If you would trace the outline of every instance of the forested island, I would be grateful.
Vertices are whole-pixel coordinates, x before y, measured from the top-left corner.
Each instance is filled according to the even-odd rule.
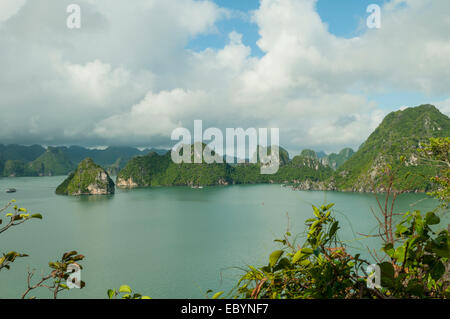
[[[311,150],[303,150],[301,154],[290,159],[287,151],[280,147],[280,167],[277,173],[272,175],[260,175],[260,163],[228,164],[176,164],[171,161],[170,154],[160,155],[153,152],[145,156],[139,156],[130,160],[117,176],[117,187],[175,186],[184,185],[197,186],[271,183],[290,184],[301,190],[323,190],[365,192],[382,192],[386,190],[380,183],[386,165],[390,165],[401,177],[394,186],[405,191],[428,191],[433,187],[429,177],[439,174],[435,169],[422,161],[418,149],[431,138],[450,136],[450,119],[432,105],[422,105],[417,107],[390,113],[355,153],[350,149],[344,149],[338,154],[334,154],[324,157]]]
[[[109,175],[117,176],[116,183],[118,187],[127,188],[165,186],[189,186],[193,187],[236,184],[250,184],[271,183],[288,184],[299,190],[323,190],[365,192],[381,192],[385,190],[379,183],[386,165],[391,165],[399,176],[406,176],[397,180],[395,187],[405,191],[429,191],[433,186],[429,179],[440,172],[422,161],[418,149],[431,138],[450,137],[450,119],[432,105],[423,105],[390,113],[355,153],[351,148],[343,149],[340,153],[327,155],[322,152],[317,153],[312,150],[304,150],[298,155],[291,158],[286,150],[280,147],[280,167],[277,173],[272,175],[264,175],[260,173],[261,163],[225,163],[175,164],[171,159],[171,153],[166,150],[149,149],[141,150],[129,147],[112,147],[101,150],[92,150],[77,146],[44,148],[39,146],[0,145],[0,176],[45,176],[73,174],[79,162],[88,157],[104,168]]]

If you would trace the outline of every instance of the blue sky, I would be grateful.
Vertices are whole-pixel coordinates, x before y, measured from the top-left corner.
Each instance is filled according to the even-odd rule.
[[[217,32],[199,36],[194,39],[189,43],[188,48],[195,50],[202,50],[206,48],[221,48],[228,42],[228,33],[234,31],[243,34],[243,43],[252,48],[252,55],[258,56],[262,56],[263,52],[258,47],[256,42],[259,38],[257,26],[250,20],[251,12],[259,7],[259,0],[213,0],[218,6],[229,9],[234,13],[231,18],[220,21],[217,26]],[[367,17],[366,8],[371,4],[377,4],[381,6],[388,1],[384,0],[346,0],[342,1],[336,0],[318,0],[317,5],[317,10],[323,22],[328,24],[330,32],[336,36],[348,38],[356,36],[361,30],[360,25]]]
[[[0,46],[10,50],[0,50],[0,129],[1,143],[98,146],[103,145],[121,145],[143,147],[166,147],[172,145],[171,132],[178,127],[191,127],[194,120],[201,119],[205,127],[227,128],[280,127],[280,144],[294,154],[305,148],[335,152],[345,147],[358,147],[380,123],[386,114],[404,107],[428,103],[434,104],[443,112],[450,115],[450,52],[449,21],[450,0],[265,0],[268,5],[260,6],[259,0],[163,0],[159,1],[139,0],[77,0],[82,9],[82,26],[79,30],[66,28],[67,8],[73,0],[0,0]],[[365,22],[370,14],[366,12],[369,3],[382,6],[380,29],[368,30]],[[258,10],[258,25],[251,20],[254,10]],[[387,6],[392,1],[403,4],[399,7]],[[229,36],[233,31],[242,35],[243,44],[236,35]],[[261,38],[265,53],[256,45]]]
[[[259,39],[258,28],[251,20],[251,12],[259,7],[259,0],[213,0],[218,6],[229,9],[233,12],[231,18],[222,20],[218,23],[216,32],[198,36],[190,41],[188,48],[196,51],[200,51],[209,48],[221,49],[229,41],[228,36],[230,32],[235,31],[243,35],[243,43],[251,48],[253,56],[262,57],[264,54],[259,48],[256,43]],[[386,0],[317,0],[317,10],[323,22],[327,24],[331,33],[339,37],[350,38],[357,36],[366,30],[364,23],[369,14],[365,11],[370,4],[377,4],[381,6],[390,1]],[[388,112],[405,105],[409,105],[414,106],[425,103],[430,103],[444,99],[446,96],[427,96],[421,93],[413,92],[403,92],[395,91],[376,95],[368,95],[368,98],[377,102],[379,108]]]

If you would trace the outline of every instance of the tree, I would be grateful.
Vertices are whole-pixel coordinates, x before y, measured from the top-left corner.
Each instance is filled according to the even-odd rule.
[[[313,206],[314,217],[306,221],[307,230],[304,245],[297,245],[290,240],[291,233],[287,231],[283,238],[275,240],[283,246],[270,254],[268,265],[261,267],[248,266],[243,275],[229,295],[236,298],[288,298],[292,299],[321,298],[450,298],[449,264],[450,252],[450,239],[448,225],[440,225],[441,219],[436,213],[438,208],[443,208],[446,215],[448,213],[449,191],[449,151],[450,140],[446,138],[430,139],[430,143],[423,146],[420,151],[423,155],[423,159],[440,169],[440,174],[432,178],[437,190],[428,193],[440,201],[440,206],[435,210],[423,214],[419,211],[408,212],[401,214],[394,213],[395,201],[402,192],[395,189],[396,171],[388,164],[382,178],[385,199],[382,201],[376,196],[379,212],[374,214],[379,226],[378,234],[365,236],[380,237],[382,244],[381,251],[384,255],[380,256],[374,251],[372,255],[381,271],[381,287],[370,287],[367,283],[369,274],[364,269],[371,263],[360,258],[359,254],[352,256],[346,250],[345,244],[340,241],[338,235],[339,223],[332,215],[333,204],[325,205],[318,208]],[[396,224],[394,216],[401,217]]]

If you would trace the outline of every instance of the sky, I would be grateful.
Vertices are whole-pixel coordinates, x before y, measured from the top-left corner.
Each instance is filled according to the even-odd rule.
[[[203,120],[203,127],[232,128],[280,128],[280,145],[294,155],[305,148],[335,152],[345,147],[358,148],[389,112],[426,103],[435,104],[444,114],[450,114],[450,1],[444,0],[214,0],[69,0],[1,0],[0,8],[0,143],[97,146],[122,145],[141,147],[168,147],[176,143],[170,140],[172,130],[179,127],[192,129],[194,120]],[[67,29],[67,5],[77,3],[81,9],[81,29]],[[381,6],[381,28],[368,29],[366,21],[370,14],[366,10],[371,3]]]

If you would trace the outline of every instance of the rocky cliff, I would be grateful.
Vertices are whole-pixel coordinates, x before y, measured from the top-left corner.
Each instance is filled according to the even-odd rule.
[[[68,177],[56,190],[57,194],[74,196],[85,195],[103,195],[114,194],[115,190],[115,184],[104,169],[98,165],[91,159],[87,158],[79,164],[75,172],[71,173]]]

